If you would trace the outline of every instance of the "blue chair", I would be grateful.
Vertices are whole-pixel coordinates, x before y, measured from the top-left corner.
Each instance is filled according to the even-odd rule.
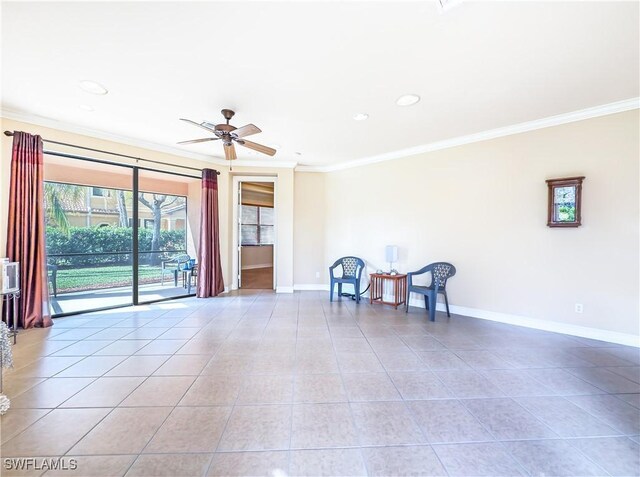
[[[408,312],[409,304],[409,298],[411,292],[422,294],[425,298],[425,306],[429,314],[430,321],[435,321],[435,312],[437,301],[437,295],[440,294],[444,295],[445,304],[448,318],[450,315],[446,287],[447,280],[456,274],[456,269],[452,264],[445,262],[435,262],[424,267],[417,271],[408,273],[408,284],[405,311]],[[431,273],[431,284],[427,286],[417,285],[413,285],[413,277],[426,273]]]
[[[339,259],[329,268],[330,280],[330,301],[333,301],[333,295],[334,285],[338,283],[338,298],[340,299],[342,295],[342,285],[346,283],[354,285],[356,303],[360,303],[360,283],[362,272],[365,268],[365,264],[363,260],[357,257],[347,256]],[[342,269],[342,276],[335,276],[334,270],[340,266]]]

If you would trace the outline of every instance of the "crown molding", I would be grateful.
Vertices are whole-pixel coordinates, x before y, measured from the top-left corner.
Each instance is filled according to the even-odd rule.
[[[325,173],[348,169],[407,157],[424,153],[436,151],[536,130],[632,110],[640,108],[640,97],[620,101],[544,118],[448,139],[345,162],[324,166],[315,166],[301,165],[293,161],[259,161],[239,159],[233,162],[233,166],[240,167],[281,168],[292,168],[297,172],[318,172]],[[219,166],[228,166],[229,162],[216,156],[191,152],[152,142],[83,127],[44,117],[3,108],[0,111],[0,116],[4,118],[115,142],[145,149],[193,159]]]
[[[162,145],[152,142],[106,132],[105,131],[88,128],[61,121],[40,116],[29,113],[20,112],[9,109],[3,107],[0,111],[0,116],[7,119],[14,120],[71,133],[78,134],[131,146],[184,157],[223,166],[224,161],[218,160],[213,156],[186,151],[168,146]]]
[[[111,133],[105,131],[88,128],[57,120],[24,112],[20,112],[2,107],[0,111],[0,117],[11,120],[18,121],[67,132],[109,141],[144,149],[196,160],[223,167],[231,164],[222,157],[191,152],[157,143]],[[239,159],[233,161],[232,166],[241,167],[284,168],[295,168],[298,163],[291,161],[260,161]]]
[[[424,153],[446,149],[507,136],[589,119],[636,109],[640,109],[640,98],[636,97],[625,100],[544,118],[480,132],[399,150],[346,162],[325,166],[300,166],[296,167],[297,172],[332,172],[403,158]]]
[[[293,169],[297,167],[298,163],[294,161],[270,161],[250,160],[238,159],[233,161],[231,165],[233,168],[238,167],[266,168],[282,168]],[[225,161],[224,165],[229,165],[229,162]]]

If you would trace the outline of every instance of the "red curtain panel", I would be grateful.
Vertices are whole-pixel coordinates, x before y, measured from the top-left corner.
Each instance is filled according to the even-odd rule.
[[[217,172],[209,168],[202,171],[200,236],[198,254],[198,273],[197,296],[202,298],[216,296],[224,291],[224,284],[221,265],[219,239],[218,196],[218,187]]]
[[[53,322],[50,316],[45,242],[44,203],[44,186],[43,145],[41,137],[22,132],[15,132],[13,138],[8,221],[7,249],[6,254],[9,259],[20,263],[20,277],[21,295],[19,303],[19,312],[18,325],[26,328],[51,326]]]

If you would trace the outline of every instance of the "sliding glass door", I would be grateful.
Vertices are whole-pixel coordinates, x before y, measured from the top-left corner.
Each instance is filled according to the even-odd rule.
[[[48,283],[51,296],[52,314],[57,315],[81,312],[115,306],[124,306],[133,304],[132,287],[133,281],[132,228],[127,218],[131,210],[132,171],[127,168],[64,158],[47,157],[45,164],[45,210]]]
[[[130,167],[45,155],[45,182],[46,239],[48,260],[48,279],[53,316],[57,316],[148,302],[194,294],[197,277],[195,270],[195,241],[193,233],[197,226],[200,186],[200,179]]]
[[[139,299],[141,303],[172,297],[184,296],[194,293],[196,276],[195,267],[196,258],[192,231],[188,226],[189,197],[194,195],[196,190],[199,194],[200,180],[152,171],[141,170],[139,174],[138,209],[138,287]]]

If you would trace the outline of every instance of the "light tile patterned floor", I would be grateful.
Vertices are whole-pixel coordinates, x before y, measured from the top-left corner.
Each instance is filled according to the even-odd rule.
[[[77,471],[46,471],[45,476],[366,475],[640,475],[640,349],[462,317],[438,314],[436,323],[427,322],[425,310],[404,311],[347,300],[330,303],[326,293],[304,292],[285,296],[253,290],[214,299],[188,299],[58,319],[52,328],[22,332],[14,352],[16,368],[5,373],[4,390],[12,399],[12,409],[1,420],[3,475],[43,475],[43,470],[8,471],[7,457],[61,457],[77,460]]]

